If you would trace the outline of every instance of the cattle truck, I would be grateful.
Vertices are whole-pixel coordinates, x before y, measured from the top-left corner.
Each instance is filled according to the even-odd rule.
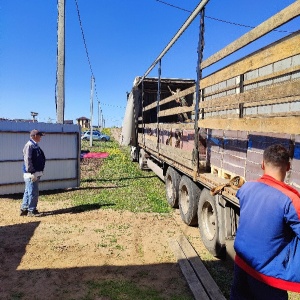
[[[234,240],[239,220],[239,202],[236,196],[236,192],[243,182],[259,178],[262,174],[261,165],[263,151],[268,145],[281,143],[291,152],[291,168],[286,177],[286,182],[300,191],[300,31],[296,31],[257,50],[203,77],[197,76],[197,80],[140,76],[135,78],[132,90],[127,96],[127,106],[121,136],[123,145],[131,144],[131,157],[138,162],[141,169],[151,169],[165,182],[166,198],[171,207],[179,208],[181,218],[187,225],[198,226],[203,245],[216,257],[223,257],[227,246]],[[300,16],[300,0],[295,2],[210,57],[199,62],[197,74],[211,65],[285,23]],[[159,64],[161,57],[156,60]]]

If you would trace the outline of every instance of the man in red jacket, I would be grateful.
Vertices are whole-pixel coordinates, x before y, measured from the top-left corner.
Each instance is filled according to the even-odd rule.
[[[271,300],[288,300],[287,290],[300,292],[300,194],[284,182],[286,173],[290,168],[289,153],[282,145],[273,145],[264,150],[262,166],[263,176],[258,180],[245,183],[236,194],[240,204],[240,218],[234,246],[236,252],[234,277],[230,300],[252,299]]]

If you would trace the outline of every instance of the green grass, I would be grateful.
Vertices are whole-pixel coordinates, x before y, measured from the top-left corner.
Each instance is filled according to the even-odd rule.
[[[101,205],[103,209],[112,207],[117,210],[127,210],[133,212],[146,212],[169,213],[171,210],[166,200],[164,184],[153,172],[140,170],[137,163],[130,162],[129,147],[120,147],[115,141],[105,142],[107,143],[94,141],[91,149],[88,142],[82,142],[82,148],[90,150],[92,152],[105,152],[110,153],[108,157],[102,160],[102,165],[91,167],[92,174],[86,178],[82,178],[81,182],[82,192],[74,193],[73,201],[75,205],[93,204],[97,204]]]
[[[161,296],[159,292],[152,289],[140,286],[132,282],[122,280],[118,281],[107,280],[99,282],[91,281],[88,282],[89,289],[88,294],[82,299],[87,300],[91,300],[98,296],[105,297],[109,299],[120,300],[163,300],[167,298]],[[184,296],[178,295],[174,295],[167,299],[174,300],[187,300],[192,299]]]

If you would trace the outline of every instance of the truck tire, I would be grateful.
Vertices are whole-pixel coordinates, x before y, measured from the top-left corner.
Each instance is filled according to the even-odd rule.
[[[208,189],[204,188],[201,193],[199,200],[198,209],[198,225],[200,233],[201,238],[203,243],[207,249],[212,255],[216,257],[223,258],[226,251],[225,247],[222,246],[219,240],[219,228],[215,197],[211,195]]]
[[[135,147],[133,148],[132,146],[130,153],[130,158],[132,162],[137,162],[138,160],[138,156],[137,152],[138,153],[136,148]]]
[[[181,178],[179,186],[179,205],[180,213],[181,217],[184,222],[185,223],[190,226],[195,226],[198,224],[197,215],[198,204],[199,198],[201,191],[199,187],[188,177],[184,175]]]
[[[141,170],[147,170],[148,168],[147,164],[147,160],[146,156],[148,155],[146,153],[142,148],[139,152],[139,166]]]
[[[169,204],[172,208],[178,208],[179,204],[178,205],[179,193],[179,185],[181,177],[179,173],[173,168],[172,167],[168,167],[165,177],[165,178],[166,197]]]

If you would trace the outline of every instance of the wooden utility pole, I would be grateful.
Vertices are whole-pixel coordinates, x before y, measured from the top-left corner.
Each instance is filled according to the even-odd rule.
[[[100,130],[100,126],[99,128],[100,124],[100,102],[98,99],[98,130]]]
[[[93,143],[93,99],[94,83],[94,78],[95,77],[91,76],[91,88],[90,105],[90,111],[91,115],[90,122],[90,147],[92,147]]]
[[[57,45],[57,66],[56,87],[56,103],[57,123],[64,124],[64,118],[65,96],[65,0],[58,0],[58,27],[57,38],[58,36]]]

